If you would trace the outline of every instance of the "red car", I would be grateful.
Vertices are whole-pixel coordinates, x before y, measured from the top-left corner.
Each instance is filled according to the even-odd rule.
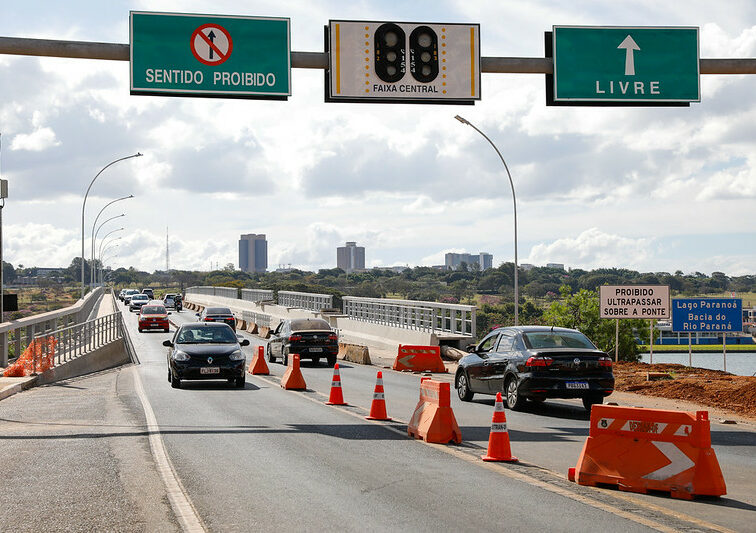
[[[154,301],[142,306],[140,312],[138,322],[138,330],[141,332],[147,329],[161,329],[166,332],[169,332],[169,328],[168,313],[162,302]]]

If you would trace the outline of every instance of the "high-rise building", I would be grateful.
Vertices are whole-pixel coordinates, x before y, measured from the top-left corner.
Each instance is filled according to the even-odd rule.
[[[239,242],[239,269],[245,272],[265,272],[268,266],[267,257],[267,242],[264,234],[247,234],[241,236]]]
[[[348,273],[350,273],[356,270],[365,270],[365,248],[356,246],[356,242],[349,241],[346,242],[344,247],[337,247],[337,267]]]
[[[478,254],[462,253],[445,253],[445,267],[449,270],[456,270],[460,268],[462,263],[466,263],[469,268],[474,264],[478,264],[481,270],[485,270],[493,267],[493,258],[492,254],[482,252]]]

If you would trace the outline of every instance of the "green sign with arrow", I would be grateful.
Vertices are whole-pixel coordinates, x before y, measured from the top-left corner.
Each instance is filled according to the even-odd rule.
[[[290,22],[288,18],[274,18],[143,12],[131,11],[130,16],[130,54],[131,94],[202,96],[234,98],[252,98],[285,99],[291,94],[290,41]]]
[[[694,27],[603,27],[553,26],[554,102],[661,102],[679,103],[700,101],[699,40],[699,29]]]

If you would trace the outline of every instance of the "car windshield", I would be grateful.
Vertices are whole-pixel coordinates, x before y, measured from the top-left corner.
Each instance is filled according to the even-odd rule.
[[[149,300],[148,295],[138,294],[132,297],[132,300]]]
[[[522,336],[528,349],[555,348],[563,348],[596,349],[592,342],[584,335],[578,332],[546,331],[533,332],[523,333]]]
[[[166,314],[166,311],[164,307],[160,306],[143,306],[142,309],[142,314]]]
[[[176,343],[183,344],[216,343],[229,344],[238,342],[236,336],[231,328],[225,325],[222,327],[210,327],[197,325],[183,327],[178,333]]]
[[[208,308],[206,314],[209,315],[230,315],[232,314],[229,308],[226,308],[219,307],[215,308]]]
[[[294,331],[319,330],[332,330],[328,322],[324,320],[320,319],[298,319],[291,321],[291,330]]]

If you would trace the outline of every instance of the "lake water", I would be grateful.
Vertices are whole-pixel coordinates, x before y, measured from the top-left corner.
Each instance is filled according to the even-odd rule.
[[[727,371],[734,374],[746,376],[751,376],[756,374],[756,352],[728,352],[726,357],[727,361]],[[723,356],[721,352],[717,353],[699,353],[693,352],[692,357],[692,366],[697,367],[718,370],[724,370],[723,365]],[[654,352],[653,359],[653,363],[672,363],[688,365],[689,359],[687,352],[681,353],[658,353]],[[648,352],[642,355],[642,361],[646,363],[650,362]]]

